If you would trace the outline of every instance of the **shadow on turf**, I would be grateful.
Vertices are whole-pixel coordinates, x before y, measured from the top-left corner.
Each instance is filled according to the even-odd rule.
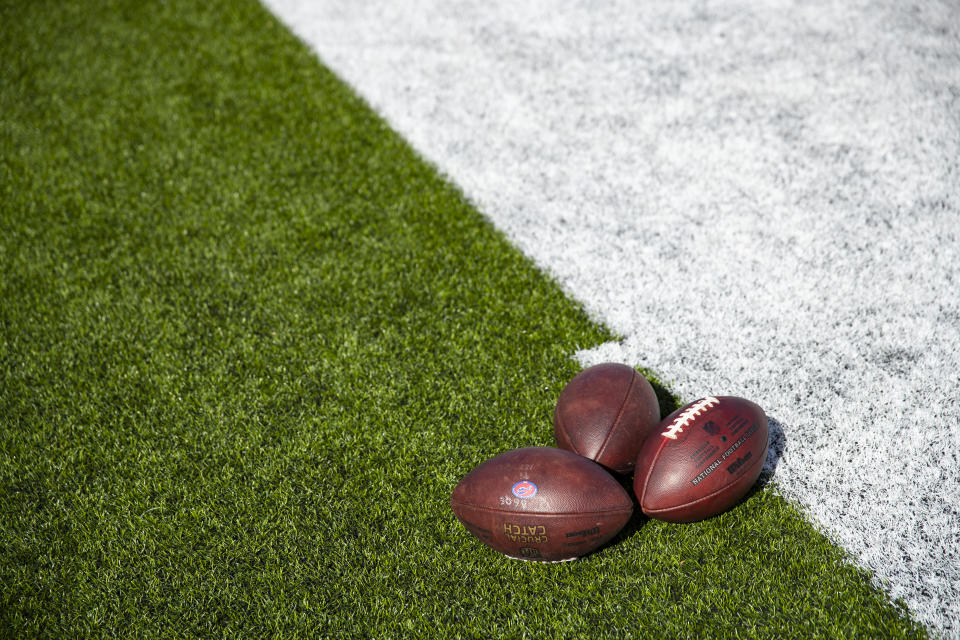
[[[650,383],[653,388],[658,401],[661,419],[667,416],[682,405],[678,398],[666,388],[649,372],[641,369],[640,373],[644,375]]]
[[[776,472],[777,467],[786,449],[786,438],[781,423],[775,418],[768,416],[769,434],[769,442],[765,465],[756,484],[753,489],[748,493],[747,498],[755,492],[755,491],[764,487],[771,481]]]

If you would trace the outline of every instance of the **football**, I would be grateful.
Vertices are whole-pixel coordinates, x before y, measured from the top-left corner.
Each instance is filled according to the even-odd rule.
[[[550,447],[528,447],[505,452],[477,466],[456,485],[450,500],[453,512],[466,529],[486,545],[512,558],[546,562],[571,560],[597,549],[620,531],[632,515],[634,504],[629,494],[611,474],[594,462],[568,451]]]
[[[634,489],[642,511],[650,517],[671,522],[692,522],[716,515],[731,507],[745,495],[757,480],[765,462],[769,437],[767,417],[762,409],[752,401],[730,396],[703,398],[678,409],[661,422],[642,447],[635,466]]]
[[[660,420],[659,404],[653,388],[646,378],[629,366],[613,363],[604,363],[587,368],[572,378],[559,395],[553,418],[555,438],[558,446],[593,460],[619,474],[629,474],[633,469],[642,444]]]

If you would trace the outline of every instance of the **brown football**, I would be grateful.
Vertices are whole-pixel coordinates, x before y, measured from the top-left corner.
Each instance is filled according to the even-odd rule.
[[[604,363],[587,368],[575,376],[560,393],[554,412],[554,434],[558,446],[593,460],[617,473],[628,474],[632,471],[642,444],[660,420],[659,404],[651,384],[632,367],[616,363]]]
[[[690,522],[714,516],[731,507],[745,495],[757,480],[765,461],[768,445],[768,420],[763,410],[752,401],[730,396],[703,398],[678,409],[661,422],[641,449],[635,468],[634,489],[642,511],[650,517],[673,522]]]
[[[593,551],[616,535],[632,515],[634,504],[628,493],[612,475],[596,463],[566,450],[549,447],[530,447],[508,451],[482,463],[465,476],[454,489],[450,501],[453,512],[461,523],[486,545],[512,558],[549,562],[570,560]]]

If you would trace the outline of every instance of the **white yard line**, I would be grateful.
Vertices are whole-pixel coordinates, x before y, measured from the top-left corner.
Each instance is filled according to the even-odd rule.
[[[653,369],[685,400],[709,394],[737,394],[756,400],[782,427],[786,445],[774,481],[926,624],[948,635],[960,635],[960,4],[928,1],[915,8],[896,0],[849,2],[603,3],[518,2],[265,0],[272,9],[424,155],[450,177],[488,217],[594,315],[625,338],[578,355],[584,364],[612,359]]]

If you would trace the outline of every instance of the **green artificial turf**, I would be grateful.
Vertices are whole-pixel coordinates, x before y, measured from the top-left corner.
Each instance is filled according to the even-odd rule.
[[[482,546],[452,517],[447,498],[460,477],[486,458],[515,447],[552,444],[551,411],[558,392],[578,369],[570,354],[613,338],[512,247],[444,180],[256,3],[249,0],[174,2],[0,2],[0,635],[18,637],[357,637],[508,638],[887,637],[924,634],[774,491],[766,488],[723,516],[687,527],[634,519],[612,545],[582,560],[555,565],[514,562]]]

